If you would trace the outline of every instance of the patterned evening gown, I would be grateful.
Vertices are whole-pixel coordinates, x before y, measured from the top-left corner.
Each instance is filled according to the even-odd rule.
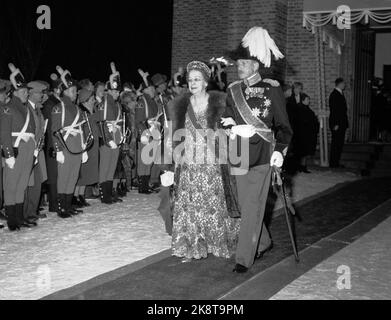
[[[175,194],[174,203],[173,220],[172,247],[173,255],[189,259],[197,259],[206,258],[209,252],[217,257],[230,258],[235,252],[239,233],[240,219],[229,218],[225,198],[220,166],[211,162],[204,161],[205,164],[196,164],[194,159],[181,164],[179,180]],[[186,154],[193,154],[195,149],[196,129],[186,114],[185,127],[187,131],[185,143]],[[198,121],[204,129],[208,126],[205,112],[196,115]],[[197,148],[206,148],[205,140],[201,136],[197,136]],[[195,158],[199,160],[204,156],[198,151]]]

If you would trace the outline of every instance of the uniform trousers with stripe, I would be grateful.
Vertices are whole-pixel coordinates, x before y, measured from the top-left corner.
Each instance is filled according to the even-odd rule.
[[[271,181],[271,166],[268,164],[250,168],[247,174],[236,176],[238,196],[238,200],[241,212],[241,222],[239,238],[236,253],[236,263],[240,264],[248,268],[252,266],[256,253],[265,250],[271,243],[271,237],[264,223],[264,219],[265,209]]]
[[[117,165],[119,156],[119,148],[113,149],[105,145],[104,145],[100,147],[99,152],[99,183],[102,183],[108,181],[113,181],[113,179]]]
[[[29,138],[28,142],[21,141],[18,150],[18,156],[17,154],[15,165],[13,169],[11,169],[6,165],[4,166],[3,171],[3,179],[4,201],[4,206],[12,206],[16,204],[21,204],[24,202],[25,192],[28,186],[30,176],[33,165],[33,155],[35,147],[35,143],[34,139]]]
[[[77,155],[69,153],[66,149],[63,151],[65,160],[63,164],[57,163],[58,172],[57,181],[57,194],[73,194],[79,177],[80,170],[82,159],[82,155],[80,154]],[[81,150],[81,142],[80,135],[78,134],[75,136],[70,135],[67,139],[66,142],[69,149],[73,152]]]

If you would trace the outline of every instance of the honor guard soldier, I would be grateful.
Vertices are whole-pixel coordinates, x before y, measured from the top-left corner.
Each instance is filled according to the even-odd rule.
[[[137,171],[139,182],[138,192],[142,194],[150,194],[154,191],[150,187],[149,183],[151,172],[152,164],[146,164],[141,157],[142,151],[148,142],[152,139],[150,131],[158,115],[158,106],[154,99],[155,95],[155,88],[149,83],[148,86],[144,87],[143,94],[139,96],[137,105],[135,111],[135,120],[137,132]]]
[[[168,92],[167,82],[167,77],[158,73],[154,75],[151,79],[156,89],[155,100],[158,106],[158,112],[159,116],[157,120],[158,120],[158,130],[160,130],[160,136],[159,151],[156,155],[156,157],[151,169],[151,176],[150,181],[153,186],[160,186],[160,174],[162,173],[164,158],[164,138],[165,130],[168,124],[167,111],[167,104],[175,97]]]
[[[107,85],[107,93],[103,98],[102,102],[98,106],[98,114],[101,143],[99,151],[100,158],[99,167],[99,179],[101,202],[107,204],[112,204],[118,201],[123,201],[118,199],[113,199],[113,180],[119,156],[119,145],[122,140],[122,130],[123,118],[121,105],[119,104],[118,99],[120,95],[121,85],[119,72],[115,70],[115,65],[111,63],[112,74]]]
[[[91,186],[97,184],[99,181],[99,142],[98,113],[94,111],[95,101],[94,90],[91,90],[84,88],[79,91],[78,98],[79,108],[84,114],[86,122],[83,126],[84,141],[88,141],[93,140],[91,148],[88,148],[88,161],[82,164],[78,181],[75,193],[74,203],[79,207],[87,207],[91,205],[85,200],[85,191],[87,186]]]
[[[44,119],[41,110],[45,92],[48,88],[46,85],[38,81],[34,81],[27,84],[30,88],[27,106],[30,109],[36,129],[35,134],[36,144],[34,158],[33,169],[31,173],[29,186],[26,191],[24,206],[24,218],[35,222],[40,218],[46,218],[46,215],[39,213],[39,206],[41,195],[41,191],[42,183],[47,180],[46,162],[43,150],[48,121]]]
[[[75,103],[77,98],[77,90],[76,81],[73,80],[69,72],[64,70],[58,66],[57,70],[61,77],[64,88],[63,95],[60,99],[60,103],[53,108],[51,116],[51,133],[53,136],[53,144],[56,155],[58,174],[57,178],[58,208],[57,212],[59,217],[64,218],[68,218],[83,212],[72,207],[72,199],[79,174],[82,161],[86,161],[87,154],[83,148],[84,141],[81,127],[84,123],[83,116],[78,107]]]
[[[0,131],[3,153],[4,171],[3,175],[4,201],[8,227],[10,231],[20,230],[21,227],[30,227],[35,224],[25,220],[23,215],[24,197],[33,165],[33,158],[35,146],[35,124],[30,109],[26,107],[28,96],[28,87],[20,70],[15,68],[14,64],[8,64],[12,73],[10,77],[13,87],[13,95],[9,103],[1,109],[0,118]]]
[[[274,80],[263,79],[258,71],[262,63],[266,68],[270,67],[272,53],[277,59],[284,58],[266,30],[260,27],[254,27],[246,34],[241,43],[235,51],[231,52],[230,57],[237,62],[238,75],[240,80],[233,83],[228,87],[227,109],[222,121],[223,125],[228,128],[232,127],[232,138],[237,135],[242,139],[248,139],[249,165],[243,172],[236,174],[238,197],[239,205],[241,209],[241,227],[237,249],[235,257],[236,261],[234,272],[241,273],[245,272],[252,266],[254,259],[261,258],[265,252],[272,248],[272,241],[264,222],[265,205],[267,200],[273,167],[281,168],[292,136],[292,132],[287,115],[284,95],[278,82]]]
[[[12,83],[7,80],[0,79],[0,112],[4,106],[8,103],[9,99],[9,95],[11,88],[11,84]],[[0,211],[3,207],[3,170],[1,162],[0,165]],[[0,154],[2,154],[1,140],[0,143]],[[0,229],[4,226],[0,225]]]
[[[52,81],[51,86],[51,92],[48,96],[48,98],[43,104],[42,113],[45,120],[48,120],[47,127],[47,131],[45,137],[45,142],[44,146],[45,158],[47,169],[47,174],[48,178],[46,182],[47,191],[49,206],[49,212],[58,212],[57,187],[57,167],[56,154],[53,141],[54,137],[51,133],[52,121],[51,115],[54,107],[60,103],[60,98],[63,88],[63,84],[61,80],[57,75],[53,73],[50,77]]]

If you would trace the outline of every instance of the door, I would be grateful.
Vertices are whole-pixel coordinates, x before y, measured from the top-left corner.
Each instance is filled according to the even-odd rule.
[[[351,125],[352,131],[352,142],[368,142],[370,137],[370,120],[371,98],[371,80],[374,74],[375,52],[375,32],[362,25],[358,24],[357,29],[355,43],[355,66],[354,93],[353,116]]]

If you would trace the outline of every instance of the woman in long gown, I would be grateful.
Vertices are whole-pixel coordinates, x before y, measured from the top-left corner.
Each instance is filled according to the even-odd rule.
[[[189,88],[190,92],[175,99],[168,105],[169,115],[173,123],[173,134],[179,129],[185,129],[185,135],[184,143],[185,156],[180,164],[176,161],[174,196],[172,241],[172,255],[184,258],[182,262],[188,262],[192,259],[206,258],[210,253],[217,257],[230,258],[235,251],[239,232],[239,214],[233,186],[226,165],[219,164],[218,159],[214,159],[213,152],[207,153],[206,149],[212,147],[203,136],[196,134],[198,130],[217,130],[225,105],[225,94],[217,92],[206,92],[208,81],[210,77],[210,69],[202,62],[194,61],[187,66]],[[175,137],[173,147],[175,148]]]

